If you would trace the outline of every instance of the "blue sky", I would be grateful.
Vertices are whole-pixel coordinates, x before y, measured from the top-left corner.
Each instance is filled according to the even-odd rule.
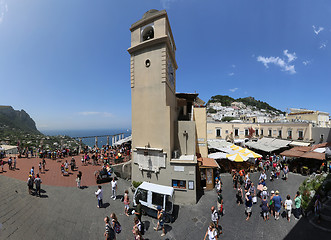
[[[137,1],[95,0],[0,0],[0,104],[12,106],[16,109],[25,109],[36,122],[38,129],[98,129],[131,128],[131,100],[129,56],[127,50],[130,46],[130,25],[142,17],[144,13],[150,9],[167,9],[177,48],[177,92],[198,92],[204,101],[217,94],[228,95],[234,98],[252,96],[282,110],[293,107],[313,109],[331,112],[330,98],[331,76],[331,1],[325,0],[208,0],[141,0]]]

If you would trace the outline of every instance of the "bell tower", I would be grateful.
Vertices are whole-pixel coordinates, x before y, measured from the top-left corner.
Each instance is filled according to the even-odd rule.
[[[128,50],[131,56],[130,62],[131,76],[132,120],[132,145],[133,153],[132,180],[137,181],[152,181],[161,178],[169,163],[174,146],[176,127],[176,73],[177,65],[175,57],[176,48],[166,11],[150,10],[144,14],[142,18],[131,26],[131,46]],[[158,174],[156,179],[154,174]]]

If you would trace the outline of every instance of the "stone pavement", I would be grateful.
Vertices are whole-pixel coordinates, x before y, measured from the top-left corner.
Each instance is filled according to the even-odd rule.
[[[20,180],[0,175],[0,223],[2,227],[0,231],[0,239],[103,239],[104,227],[103,218],[113,212],[117,214],[123,229],[116,239],[133,239],[132,229],[133,223],[133,216],[125,217],[123,203],[119,200],[114,201],[110,199],[110,184],[103,184],[105,208],[100,209],[96,208],[97,201],[94,195],[97,186],[89,186],[83,189],[78,189],[74,187],[67,187],[42,185],[43,192],[41,198],[29,195],[25,181]],[[235,202],[235,191],[232,187],[232,182],[230,174],[223,174],[222,178],[224,185],[223,190],[225,214],[220,221],[224,232],[220,239],[293,239],[299,237],[300,239],[327,238],[329,233],[321,231],[313,226],[304,217],[297,221],[293,219],[290,223],[281,218],[278,222],[272,219],[265,223],[259,215],[260,209],[259,204],[253,206],[253,215],[249,221],[245,221],[244,205],[237,206]],[[171,239],[175,240],[196,239],[203,239],[210,220],[210,207],[216,204],[216,191],[207,191],[196,205],[180,206],[178,217],[174,223],[166,225],[167,234],[164,238],[160,237],[161,231],[157,232],[153,230],[157,220],[144,215],[142,219],[148,229],[144,235],[144,239]],[[288,193],[292,198],[300,183],[304,180],[304,176],[290,174],[289,181],[276,180],[272,183],[268,182],[268,190],[279,190],[283,200]],[[119,178],[119,185],[118,194],[123,194],[125,189],[129,189],[130,183]],[[252,177],[254,183],[260,174],[254,173]]]

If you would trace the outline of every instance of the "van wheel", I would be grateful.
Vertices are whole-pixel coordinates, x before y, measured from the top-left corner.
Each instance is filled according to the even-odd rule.
[[[146,215],[147,214],[145,210],[143,208],[141,211],[142,215]]]
[[[167,223],[170,223],[171,219],[170,221],[170,217],[171,216],[167,215],[164,217],[164,221]]]

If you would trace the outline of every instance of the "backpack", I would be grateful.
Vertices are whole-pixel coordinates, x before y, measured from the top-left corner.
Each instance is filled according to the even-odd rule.
[[[117,220],[114,225],[114,230],[118,235],[120,233],[122,229],[120,224]]]

